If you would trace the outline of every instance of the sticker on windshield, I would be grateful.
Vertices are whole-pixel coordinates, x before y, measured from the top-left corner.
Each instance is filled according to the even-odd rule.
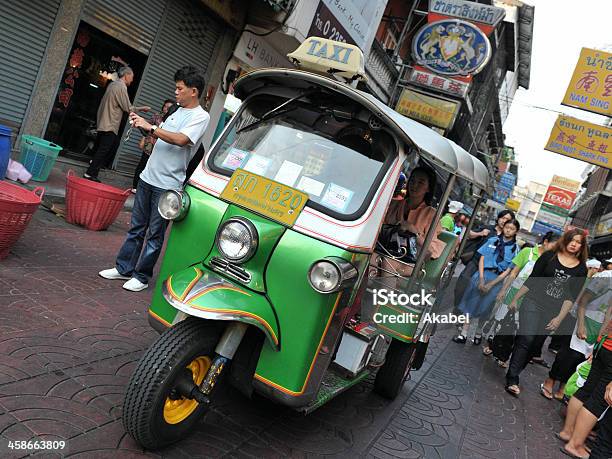
[[[270,162],[270,159],[257,154],[252,154],[244,167],[244,170],[251,172],[255,174],[265,176]]]
[[[302,166],[298,164],[285,160],[282,164],[274,178],[274,180],[284,184],[288,186],[293,187],[302,170]]]
[[[222,164],[222,167],[232,170],[234,170],[240,167],[245,159],[250,153],[247,151],[235,148],[232,147],[228,153]]]
[[[321,202],[324,205],[328,207],[341,212],[345,210],[352,198],[354,192],[350,190],[340,186],[333,183],[330,183],[328,188]]]
[[[321,194],[325,186],[325,184],[319,181],[312,179],[309,177],[303,176],[297,184],[296,188],[307,193],[312,196],[320,197]]]

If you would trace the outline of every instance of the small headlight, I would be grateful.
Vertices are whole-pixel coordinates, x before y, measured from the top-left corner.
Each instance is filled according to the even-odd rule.
[[[312,287],[317,291],[321,293],[329,293],[335,290],[339,286],[341,279],[340,271],[337,266],[329,261],[322,260],[314,263],[309,272],[309,281]]]
[[[320,293],[332,293],[348,287],[354,284],[358,277],[358,271],[352,264],[340,257],[331,256],[313,263],[308,273],[308,280],[313,289]]]
[[[190,205],[189,195],[181,191],[174,190],[170,190],[163,193],[160,197],[158,204],[158,211],[163,218],[167,220],[181,220],[186,214]]]
[[[219,230],[217,241],[217,246],[220,253],[226,258],[232,261],[239,262],[247,261],[255,252],[258,242],[257,233],[253,225],[245,219],[234,218],[229,220],[223,224]]]

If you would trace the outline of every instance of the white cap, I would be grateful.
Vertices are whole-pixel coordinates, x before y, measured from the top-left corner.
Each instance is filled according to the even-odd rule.
[[[606,263],[612,263],[612,258],[605,260]]]
[[[595,259],[588,259],[586,263],[587,268],[592,269],[590,268],[594,268],[597,269],[601,267],[601,263],[599,260]]]
[[[464,205],[463,203],[456,201],[450,201],[448,206],[450,214],[451,213],[456,213],[463,209]]]

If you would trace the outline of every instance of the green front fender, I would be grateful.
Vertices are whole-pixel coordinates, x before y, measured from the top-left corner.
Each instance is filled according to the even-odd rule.
[[[280,336],[278,323],[272,307],[264,295],[243,288],[219,276],[200,264],[173,274],[163,283],[162,293],[167,302],[177,309],[191,316],[214,320],[240,321],[253,325],[261,330],[274,349],[278,351],[280,344]]]

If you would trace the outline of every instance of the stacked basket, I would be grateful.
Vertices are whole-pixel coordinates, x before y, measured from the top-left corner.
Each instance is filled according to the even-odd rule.
[[[6,258],[11,248],[25,230],[42,199],[44,192],[44,188],[38,187],[31,191],[22,188],[4,181],[0,181],[0,259]]]
[[[66,220],[71,223],[83,226],[87,229],[97,231],[107,229],[114,221],[123,207],[130,192],[130,188],[124,191],[114,187],[75,176],[73,171],[69,170],[67,175],[66,188]]]

